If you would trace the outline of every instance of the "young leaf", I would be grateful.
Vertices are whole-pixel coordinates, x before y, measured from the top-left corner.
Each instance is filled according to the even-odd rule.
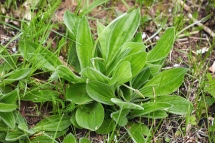
[[[120,107],[120,108],[125,109],[133,109],[144,110],[144,108],[137,104],[132,103],[128,102],[125,102],[117,98],[111,98],[111,101]]]
[[[32,69],[30,68],[21,68],[23,69],[18,69],[7,74],[4,76],[7,77],[3,80],[4,81],[0,83],[0,85],[3,84],[9,84],[15,81],[21,80],[22,79],[26,77],[31,73]],[[1,81],[1,76],[0,79]]]
[[[17,99],[19,95],[18,89],[16,87],[16,89],[6,94],[1,97],[0,96],[0,101],[4,103],[12,104],[16,103]]]
[[[90,67],[91,65],[91,60],[93,57],[93,41],[89,25],[87,20],[86,17],[83,17],[80,21],[78,28],[76,40],[76,49],[77,53],[81,68],[81,70],[87,67]]]
[[[76,15],[67,10],[64,14],[64,18],[63,16],[64,23],[68,29],[71,33],[72,34],[72,38],[75,39],[77,32],[78,22],[79,24],[80,18]]]
[[[61,78],[62,78],[72,83],[80,83],[85,82],[85,79],[82,78],[77,76],[67,67],[63,65],[57,67],[55,72],[54,72],[50,78],[50,80],[53,80],[58,77]]]
[[[158,61],[164,59],[168,55],[171,50],[173,46],[173,44],[175,40],[175,28],[168,28],[157,43],[156,45],[148,54],[147,62],[153,62]]]
[[[101,134],[107,134],[114,130],[115,124],[114,120],[110,119],[105,119],[107,120],[104,120],[102,124],[98,129],[97,131],[96,129],[96,133]]]
[[[51,115],[53,116],[49,116],[48,118],[42,120],[32,128],[36,131],[62,131],[69,127],[71,125],[70,118],[68,115],[64,115],[63,117],[58,115]]]
[[[168,117],[168,115],[165,111],[161,110],[159,110],[154,112],[147,114],[149,115],[143,115],[142,117],[146,118],[157,119],[162,119]]]
[[[135,89],[139,89],[140,88],[146,83],[150,76],[150,69],[147,67],[146,67],[140,72],[139,73],[139,74],[132,79],[132,87]]]
[[[143,135],[149,136],[151,134],[150,131],[146,125],[140,123],[138,124],[134,123],[136,124],[133,124],[127,128],[127,130],[130,136],[135,143],[144,143],[146,142],[144,137]]]
[[[90,80],[94,80],[99,81],[105,83],[107,83],[110,79],[97,70],[90,67],[86,67],[88,68],[83,69],[81,73],[82,75],[90,79]]]
[[[122,17],[115,23],[115,25],[111,31],[108,44],[107,58],[106,65],[109,65],[116,55],[117,52],[124,43],[131,40],[133,37],[139,25],[140,21],[140,10],[138,9],[136,9]]]
[[[81,10],[80,16],[83,16],[89,13],[96,7],[103,4],[104,3],[108,2],[108,0],[95,0],[87,7],[85,7],[82,9]]]
[[[140,91],[144,96],[149,97],[153,97],[154,95],[158,96],[159,95],[167,95],[173,92],[178,89],[181,84],[182,84],[184,77],[184,76],[188,70],[189,69],[183,68],[172,68],[174,69],[166,70],[156,75],[144,85],[144,87],[140,89]]]
[[[122,60],[124,61],[129,61],[131,65],[132,78],[133,77],[134,77],[142,70],[145,65],[147,56],[147,53],[145,52],[140,52],[136,53],[126,57],[126,58]]]
[[[16,110],[17,106],[16,104],[12,104],[0,103],[0,112],[10,112]]]
[[[66,91],[66,97],[65,95],[66,100],[72,101],[73,102],[77,104],[86,104],[92,101],[92,100],[89,96],[86,91],[86,83],[76,83],[78,84],[73,84],[68,87]]]
[[[41,102],[52,101],[58,98],[58,96],[59,96],[57,92],[53,90],[32,90],[34,91],[30,91],[26,93],[24,97],[22,97],[20,98],[24,101],[26,101]]]
[[[3,120],[6,125],[11,128],[14,129],[15,127],[16,120],[14,114],[11,112],[0,112],[0,119]]]
[[[7,141],[11,141],[9,142],[13,141],[16,141],[22,138],[22,137],[27,136],[25,133],[19,130],[16,130],[8,132],[5,139]]]
[[[79,143],[91,143],[89,139],[85,137],[83,137],[79,139]]]
[[[30,134],[28,135],[32,135],[36,132],[33,130],[28,128],[27,124],[26,123],[22,123],[18,125],[18,128],[24,132]]]
[[[148,114],[154,112],[158,110],[167,110],[173,106],[169,103],[164,102],[160,102],[156,101],[157,102],[151,102],[145,103],[141,106],[145,109],[143,110],[134,110],[129,114],[129,118],[131,115],[132,119],[134,117],[136,117]]]
[[[101,126],[104,119],[104,109],[102,105],[98,102],[94,102],[86,105],[80,106],[79,106],[76,112],[76,120],[79,126],[84,127],[82,128],[88,129],[92,131],[94,131],[96,130]]]
[[[164,96],[158,97],[156,100],[155,98],[156,102],[164,102],[172,105],[173,106],[167,109],[166,110],[166,111],[174,114],[183,115],[189,114],[189,111],[191,111],[193,107],[191,102],[190,102],[184,98],[180,96],[175,95],[171,96]]]
[[[118,66],[113,72],[113,76],[109,82],[109,85],[119,85],[123,84],[127,82],[131,79],[132,75],[131,71],[131,67],[130,62],[126,61],[122,62],[118,65]]]
[[[114,98],[115,96],[114,91],[114,87],[97,81],[91,81],[87,84],[87,88],[86,89],[89,96],[93,99],[98,102],[100,102],[104,104],[111,105],[113,105],[112,101],[111,103],[111,98]]]
[[[47,69],[51,71],[54,71],[56,66],[62,65],[62,64],[58,58],[57,56],[47,49],[43,47],[42,46],[29,41],[20,41],[19,43],[20,47],[19,48],[21,55],[31,63],[35,65],[38,68],[43,68]]]
[[[67,135],[64,139],[62,143],[77,143],[77,141],[74,136],[74,135],[70,133],[68,134]]]
[[[111,118],[119,125],[123,127],[123,126],[127,125],[128,121],[127,117],[126,117],[130,111],[130,109],[121,109],[118,111],[114,112],[111,114]]]

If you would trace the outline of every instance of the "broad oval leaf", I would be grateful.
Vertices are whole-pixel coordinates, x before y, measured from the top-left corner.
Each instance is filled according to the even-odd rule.
[[[77,104],[85,104],[91,102],[92,100],[89,96],[86,91],[86,83],[76,83],[78,84],[73,84],[68,87],[66,91],[66,97],[65,95],[66,100],[72,101],[73,102]]]
[[[79,139],[79,143],[91,143],[91,142],[88,138],[84,137],[83,137]]]
[[[0,112],[0,118],[3,122],[4,121],[5,124],[9,127],[13,129],[15,128],[16,119],[15,118],[14,114],[11,112]]]
[[[53,116],[49,116],[48,118],[42,120],[37,124],[33,127],[34,130],[38,132],[39,131],[62,131],[69,127],[71,125],[70,118],[68,115],[63,115],[63,117],[58,115],[51,115]]]
[[[100,102],[104,104],[111,105],[113,105],[112,101],[111,103],[111,98],[114,98],[115,96],[114,91],[114,87],[97,81],[89,81],[88,85],[87,83],[87,87],[86,89],[89,96],[93,99],[98,102]]]
[[[97,102],[95,102],[85,105],[79,106],[76,112],[76,120],[79,126],[81,126],[83,128],[91,130],[91,131],[95,131],[101,126],[104,119],[104,109],[102,105],[103,104],[101,104]]]
[[[175,40],[175,29],[174,27],[172,28],[168,28],[161,37],[154,48],[148,53],[147,62],[155,62],[163,59],[167,57],[167,56],[171,50],[173,46],[173,44]]]
[[[62,143],[77,143],[77,141],[74,136],[74,135],[70,133],[68,134],[67,135],[64,139]]]
[[[141,106],[140,105],[129,102],[125,102],[120,99],[116,98],[111,98],[111,101],[117,105],[121,107],[119,108],[126,109],[136,109],[143,110],[145,109]]]
[[[173,106],[167,109],[166,110],[166,111],[174,114],[183,115],[189,114],[190,110],[191,112],[193,107],[191,102],[184,98],[180,96],[174,95],[172,96],[162,96],[155,99],[157,103],[158,102],[164,102],[172,105]]]
[[[87,67],[90,67],[91,65],[91,59],[92,59],[94,55],[93,54],[93,40],[90,29],[88,22],[85,16],[80,20],[77,33],[76,42],[76,48],[77,54],[80,64],[81,70]]]
[[[189,69],[183,68],[172,68],[174,69],[166,70],[156,75],[143,86],[140,90],[140,91],[144,96],[149,97],[153,97],[155,93],[156,96],[163,95],[167,95],[173,92],[179,88],[183,81],[184,77],[184,76],[188,70]]]

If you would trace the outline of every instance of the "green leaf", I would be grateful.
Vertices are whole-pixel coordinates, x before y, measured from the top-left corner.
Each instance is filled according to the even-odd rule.
[[[104,119],[104,109],[103,107],[100,103],[96,102],[92,102],[94,103],[86,104],[88,105],[79,106],[76,112],[76,120],[79,126],[84,127],[82,128],[88,129],[92,131],[94,131],[96,130],[101,126]]]
[[[24,58],[25,59],[31,63],[38,68],[42,68],[47,69],[51,71],[54,71],[56,66],[62,65],[62,64],[58,58],[57,56],[47,49],[42,46],[26,40],[24,41],[20,41],[19,44],[20,45],[19,48],[21,54]]]
[[[144,85],[144,87],[140,89],[140,91],[144,96],[149,97],[153,97],[155,93],[156,96],[167,95],[173,92],[179,88],[183,81],[184,77],[184,76],[188,70],[189,69],[183,68],[172,68],[174,69],[166,70],[156,75]]]
[[[135,143],[145,143],[146,141],[143,135],[150,136],[150,134],[151,134],[149,129],[148,128],[145,124],[138,123],[138,124],[135,123],[133,124],[129,127],[128,126],[127,131],[132,139]]]
[[[131,109],[121,109],[118,111],[114,112],[111,114],[111,118],[119,125],[122,127],[126,125],[127,125],[128,121],[127,117],[125,117],[129,114],[130,110]]]
[[[79,139],[79,143],[91,143],[89,139],[85,137],[83,137]]]
[[[59,65],[56,69],[56,70],[50,78],[52,80],[56,79],[57,77],[62,78],[72,83],[81,83],[86,81],[84,79],[77,76],[67,67],[63,65],[60,66]]]
[[[32,143],[47,143],[51,142],[52,143],[59,143],[57,141],[53,139],[54,138],[48,135],[49,134],[42,133],[42,135],[37,136],[30,141]]]
[[[120,99],[116,98],[111,98],[111,101],[120,107],[120,108],[125,109],[135,109],[144,110],[144,108],[137,104],[129,102],[125,102]]]
[[[13,104],[15,104],[17,100],[18,96],[19,93],[17,87],[16,89],[6,94],[1,97],[0,96],[0,101],[4,103]]]
[[[69,86],[68,87],[66,91],[66,97],[65,95],[66,100],[72,101],[73,102],[77,104],[86,104],[92,101],[92,100],[89,96],[86,91],[86,83],[76,83],[78,84],[73,84]]]
[[[23,123],[22,123],[18,125],[18,128],[24,132],[30,134],[28,135],[32,135],[36,132],[33,130],[28,128],[27,124]]]
[[[139,89],[140,88],[146,83],[150,76],[150,69],[147,67],[145,67],[142,71],[138,72],[140,73],[132,79],[132,87],[136,89]]]
[[[163,119],[167,117],[168,117],[168,115],[165,111],[161,110],[160,110],[153,112],[146,115],[143,115],[142,117],[154,119]]]
[[[167,56],[171,50],[173,46],[175,39],[175,28],[168,28],[165,32],[161,37],[159,41],[158,41],[156,45],[148,54],[147,62],[153,62],[161,60],[167,57]]]
[[[27,136],[25,133],[19,130],[13,130],[15,131],[11,131],[7,133],[5,140],[8,141],[16,141],[22,138],[23,137]]]
[[[11,112],[0,112],[0,119],[3,120],[6,125],[10,128],[14,129],[15,127],[16,120],[14,114]]]
[[[88,68],[83,69],[81,73],[82,75],[90,79],[90,80],[94,80],[99,81],[105,83],[107,83],[110,79],[97,70],[89,67],[86,67]]]
[[[131,71],[131,67],[130,62],[126,61],[122,62],[118,65],[118,66],[113,72],[113,76],[109,82],[109,85],[119,85],[123,84],[127,82],[131,79],[132,75]]]
[[[67,135],[64,139],[62,143],[77,143],[77,141],[74,136],[74,135],[70,133],[68,134]]]
[[[189,111],[191,111],[193,107],[191,102],[180,96],[174,95],[172,96],[164,96],[158,97],[156,100],[155,98],[156,102],[164,102],[172,105],[173,106],[169,108],[167,109],[166,110],[166,111],[174,114],[183,115],[189,114]]]
[[[63,117],[58,115],[51,115],[53,116],[49,116],[48,118],[42,120],[32,128],[36,131],[62,131],[69,127],[71,125],[70,118],[68,115],[63,115]]]
[[[10,104],[0,103],[0,112],[10,112],[16,110],[17,106],[16,104]]]
[[[77,32],[78,22],[79,24],[80,18],[78,16],[67,10],[64,14],[63,18],[64,22],[64,23],[68,29],[71,33],[72,34],[72,38],[75,39]]]
[[[31,73],[32,69],[30,68],[21,68],[23,69],[18,69],[9,73],[10,74],[7,74],[3,77],[6,77],[0,85],[5,84],[9,84],[15,81],[18,81],[26,77]],[[0,78],[2,81],[1,77]]]
[[[82,9],[81,10],[80,16],[83,16],[89,13],[96,7],[103,4],[104,3],[108,2],[108,0],[94,0],[89,6],[85,7]]]
[[[56,91],[52,90],[32,90],[34,91],[30,91],[26,93],[24,97],[22,97],[20,98],[24,101],[27,101],[40,102],[53,101],[57,99],[59,95]]]
[[[116,22],[112,30],[111,31],[110,36],[108,41],[107,50],[108,48],[107,54],[108,52],[107,58],[106,65],[109,65],[116,55],[117,51],[121,49],[119,48],[126,42],[130,41],[133,37],[140,23],[140,11],[141,10],[137,9],[131,12],[126,14],[117,21]]]
[[[93,48],[94,48],[93,44],[93,40],[90,29],[88,22],[86,18],[87,17],[83,17],[80,21],[78,28],[78,30],[76,40],[76,49],[77,53],[81,68],[81,70],[87,67],[90,67],[91,65],[91,60],[93,57]]]
[[[135,117],[140,116],[151,113],[152,112],[154,112],[158,110],[167,110],[173,106],[169,103],[161,102],[155,101],[157,102],[151,102],[145,103],[141,106],[145,109],[143,110],[133,110],[129,115],[133,117],[131,118]]]
[[[133,54],[129,56],[124,59],[125,61],[129,61],[131,64],[132,77],[134,77],[142,70],[145,65],[147,56],[147,53],[145,52],[140,52]]]
[[[110,119],[105,119],[107,120],[104,120],[102,124],[98,129],[97,131],[96,129],[96,133],[101,134],[107,134],[114,130],[115,124],[114,120]]]
[[[114,91],[114,87],[97,81],[89,81],[88,85],[87,83],[87,87],[86,89],[89,96],[93,99],[98,102],[100,102],[104,104],[111,105],[113,105],[112,101],[111,103],[111,98],[114,98],[115,96]]]

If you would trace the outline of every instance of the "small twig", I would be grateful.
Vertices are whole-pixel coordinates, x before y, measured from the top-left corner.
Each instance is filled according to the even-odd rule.
[[[215,33],[208,27],[204,25],[200,22],[197,22],[199,21],[194,18],[193,17],[191,13],[192,13],[192,12],[189,6],[184,3],[184,1],[180,0],[179,1],[180,3],[183,7],[188,13],[188,15],[187,15],[189,19],[190,19],[199,26],[202,27],[203,27],[204,31],[208,33],[210,36],[214,38],[215,37]]]

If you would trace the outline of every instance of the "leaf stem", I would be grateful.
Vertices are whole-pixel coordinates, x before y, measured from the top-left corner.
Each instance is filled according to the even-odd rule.
[[[129,86],[125,84],[122,85],[132,90],[139,95],[144,98],[146,97],[140,92],[140,91]]]

